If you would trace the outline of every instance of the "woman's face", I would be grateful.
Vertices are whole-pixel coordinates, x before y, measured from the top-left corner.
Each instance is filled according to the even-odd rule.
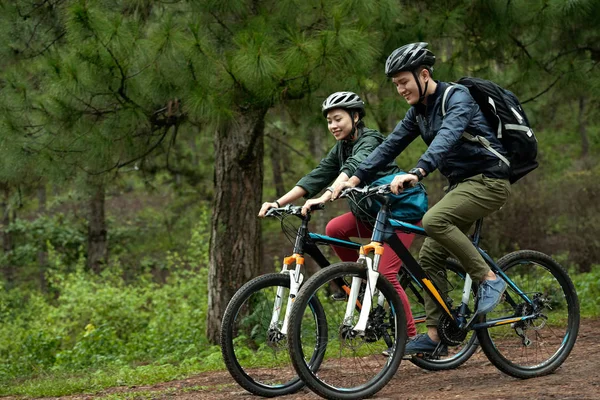
[[[352,130],[352,120],[350,114],[344,109],[333,109],[328,112],[326,116],[329,130],[337,141],[347,139],[350,134]],[[358,116],[355,112],[355,122],[358,122]]]

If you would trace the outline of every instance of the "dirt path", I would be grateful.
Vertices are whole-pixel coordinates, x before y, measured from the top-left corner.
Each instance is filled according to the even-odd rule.
[[[483,353],[476,353],[464,366],[452,371],[430,372],[420,369],[409,362],[403,362],[395,378],[373,398],[380,399],[578,399],[600,399],[600,319],[582,321],[578,340],[569,358],[555,373],[548,376],[527,380],[521,380],[510,377],[500,372],[488,362]],[[255,400],[259,398],[245,391],[236,384],[227,372],[212,372],[198,375],[184,380],[168,382],[146,387],[126,388],[113,388],[93,396],[69,396],[71,400],[96,399],[106,396],[133,399],[170,399],[185,400],[190,399],[209,400]],[[320,398],[307,390],[295,394],[279,398],[283,400],[315,400]]]

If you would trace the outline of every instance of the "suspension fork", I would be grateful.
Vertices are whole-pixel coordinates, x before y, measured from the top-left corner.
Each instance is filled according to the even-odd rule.
[[[284,320],[280,330],[283,335],[287,334],[288,324],[288,320],[292,305],[298,293],[300,285],[302,284],[304,276],[301,272],[301,269],[304,264],[304,257],[298,254],[293,254],[292,256],[284,257],[283,266],[281,273],[288,273],[290,280],[290,286],[288,300],[284,316]],[[283,300],[285,288],[281,286],[279,286],[276,293],[271,320],[269,327],[271,329],[278,329],[278,327]],[[297,266],[293,269],[289,269],[290,266],[295,263]]]
[[[364,296],[362,302],[358,321],[352,330],[360,335],[363,334],[366,328],[372,303],[376,290],[377,281],[379,276],[378,268],[381,257],[383,253],[383,245],[379,242],[372,242],[369,244],[361,247],[358,262],[366,266],[367,270],[367,279]],[[362,283],[362,278],[353,276],[351,285],[349,297],[344,318],[344,325],[351,326],[354,318],[355,308]],[[384,298],[381,292],[377,303],[383,306]],[[370,252],[374,252],[373,260],[367,256]]]
[[[304,264],[304,257],[298,254],[293,254],[293,255],[284,259],[284,265],[290,265],[295,262],[296,264],[295,269],[289,270],[290,284],[289,294],[283,323],[281,329],[281,333],[285,335],[287,334],[289,317],[293,303],[294,302],[304,278],[301,269]],[[271,323],[271,324],[276,323],[279,319],[279,313],[281,309],[281,305],[284,288],[279,286],[278,288],[276,299],[280,303],[276,315],[275,306]]]

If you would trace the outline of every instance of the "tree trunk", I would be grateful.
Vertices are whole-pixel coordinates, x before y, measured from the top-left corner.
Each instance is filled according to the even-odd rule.
[[[326,142],[327,136],[329,133],[326,128],[326,124],[324,122],[323,126],[318,126],[311,129],[309,133],[309,150],[312,157],[315,161],[315,166],[327,153],[327,149],[323,148]],[[328,203],[326,211],[321,211],[315,212],[312,216],[309,227],[309,231],[325,234],[327,224],[329,219],[324,217],[325,212],[330,215],[331,208]],[[321,269],[311,257],[305,257],[305,263],[306,275],[311,276]],[[339,261],[334,252],[328,248],[323,247],[322,250],[328,258],[331,263]],[[298,204],[302,204],[304,199],[300,199]]]
[[[88,243],[87,266],[92,272],[99,273],[102,267],[106,263],[108,258],[107,243],[107,230],[105,216],[105,187],[103,183],[92,183],[90,189],[88,227]]]
[[[10,216],[10,187],[6,184],[1,184],[2,194],[1,206],[2,216],[2,222],[1,220],[2,227],[1,231],[2,237],[2,246],[4,253],[8,253],[13,249],[11,233],[7,231],[11,223]],[[6,282],[7,282],[10,287],[15,278],[14,274],[15,274],[14,268],[8,260],[7,264],[1,266],[3,275]]]
[[[273,176],[273,180],[276,192],[276,196],[279,198],[285,194],[285,190],[282,171],[281,165],[282,163],[281,150],[279,145],[272,140],[271,145],[270,157]]]
[[[43,237],[40,244],[41,249],[38,253],[37,257],[38,261],[40,288],[42,292],[47,292],[47,283],[45,273],[47,267],[48,261],[48,255],[46,241]],[[47,206],[47,192],[45,184],[41,184],[37,189],[38,205],[38,217],[42,217],[46,214]]]
[[[228,302],[239,287],[259,274],[261,265],[260,238],[260,221],[256,216],[261,204],[262,196],[264,139],[264,120],[266,109],[240,112],[238,118],[218,128],[215,134],[215,167],[214,172],[215,194],[212,206],[213,213],[211,223],[210,254],[207,326],[206,330],[208,339],[213,343],[218,343],[221,320]]]
[[[582,144],[581,158],[587,157],[589,150],[589,141],[587,133],[587,122],[585,116],[586,97],[581,96],[579,99],[579,103],[578,126],[578,130],[581,138]]]

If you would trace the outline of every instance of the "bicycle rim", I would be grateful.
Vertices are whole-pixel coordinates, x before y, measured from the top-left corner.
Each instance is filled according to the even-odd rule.
[[[515,290],[508,288],[503,302],[486,316],[487,320],[509,316],[522,317],[533,315],[539,316],[531,320],[479,330],[478,335],[482,348],[492,363],[501,370],[509,375],[521,378],[527,378],[545,375],[552,372],[562,364],[574,346],[579,328],[579,305],[577,295],[572,282],[562,267],[550,257],[538,252],[525,250],[509,254],[498,261],[498,265],[526,296],[533,301],[533,307],[519,297]],[[509,304],[512,298],[514,305]]]
[[[355,263],[338,263],[320,271],[304,284],[294,304],[290,318],[290,329],[289,346],[293,364],[302,380],[315,392],[323,397],[331,399],[351,399],[368,397],[378,392],[393,376],[400,364],[404,351],[406,336],[406,324],[402,304],[398,295],[391,284],[380,275],[376,289],[383,294],[384,301],[382,305],[377,304],[378,295],[374,297],[369,319],[364,335],[353,336],[352,328],[358,320],[358,310],[352,321],[343,322],[347,302],[333,299],[331,295],[340,288],[331,281],[342,279],[348,283],[352,281],[352,276],[364,279],[362,289],[366,289],[366,270],[363,265]],[[327,340],[322,340],[318,352],[324,354],[324,358],[318,369],[310,366],[304,349],[310,348],[310,343],[306,343],[303,334],[306,314],[311,312],[307,306],[309,299],[317,297],[327,314],[328,332]],[[387,357],[381,353],[389,347],[393,348],[391,356]],[[357,301],[362,304],[364,297],[364,290]]]
[[[222,354],[226,365],[233,378],[245,389],[254,394],[267,397],[279,396],[293,393],[304,386],[293,368],[287,349],[287,336],[281,333],[286,308],[289,297],[289,276],[285,274],[268,274],[257,278],[247,283],[234,295],[227,308],[222,322],[221,341]],[[319,334],[319,328],[316,322],[324,317],[323,311],[316,299],[310,303],[305,317],[313,321],[305,321],[303,325],[303,336],[316,338]],[[281,310],[278,322],[274,325],[271,324],[274,304],[278,288],[283,288]],[[313,363],[318,357],[307,348],[307,352],[311,357]],[[313,345],[313,349],[319,346]]]

